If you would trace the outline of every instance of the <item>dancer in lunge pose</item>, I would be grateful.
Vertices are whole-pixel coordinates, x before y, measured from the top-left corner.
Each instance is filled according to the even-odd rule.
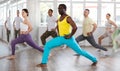
[[[111,15],[108,13],[106,15],[107,22],[106,20],[105,25],[105,33],[98,38],[98,43],[101,45],[102,40],[107,37],[109,37],[112,41],[111,35],[113,34],[114,30],[112,30],[112,24],[115,28],[116,30],[117,26],[112,20],[110,20]]]
[[[46,41],[46,40],[49,36],[56,37],[57,35],[55,28],[55,24],[57,20],[53,15],[53,11],[54,10],[50,9],[48,11],[47,21],[46,19],[47,24],[47,28],[46,32],[43,33],[41,37],[42,44],[45,45]]]
[[[22,22],[22,18],[19,16],[19,12],[20,13],[18,9],[17,11],[17,15],[14,20],[13,24],[14,30],[14,35],[16,39],[20,34],[20,23]]]
[[[37,67],[47,67],[48,57],[51,49],[58,47],[58,46],[66,44],[66,45],[72,49],[77,53],[81,55],[82,55],[87,58],[93,62],[92,65],[96,65],[97,64],[97,60],[96,57],[93,56],[93,55],[82,49],[80,47],[77,43],[74,37],[73,36],[75,33],[77,29],[77,27],[75,23],[74,22],[71,17],[66,14],[66,9],[67,9],[65,4],[60,4],[58,8],[58,11],[60,15],[60,17],[57,22],[57,28],[59,35],[59,36],[54,38],[51,40],[47,42],[46,43],[44,47],[44,51],[41,64],[38,64]]]
[[[8,59],[12,60],[10,59],[15,59],[15,46],[16,44],[25,42],[32,47],[42,52],[43,52],[43,49],[34,43],[32,39],[30,34],[29,34],[32,30],[32,26],[28,18],[29,14],[28,10],[26,9],[22,9],[22,15],[24,19],[22,23],[20,23],[20,36],[15,39],[11,42],[12,54],[9,58],[8,56]]]
[[[90,10],[89,9],[85,9],[84,11],[84,15],[83,26],[83,30],[82,34],[77,37],[76,40],[79,44],[80,41],[86,40],[94,47],[98,49],[100,49],[106,51],[107,51],[107,49],[103,47],[102,46],[97,44],[95,41],[93,34],[97,27],[96,23],[89,17],[89,14]],[[78,56],[80,55],[78,54],[74,54]]]

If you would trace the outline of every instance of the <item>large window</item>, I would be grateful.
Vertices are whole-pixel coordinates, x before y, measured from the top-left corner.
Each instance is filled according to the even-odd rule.
[[[40,23],[41,26],[46,26],[47,22],[46,24],[46,19],[48,14],[48,10],[51,9],[53,9],[53,3],[51,3],[41,2],[40,5],[40,21],[41,25]],[[54,13],[54,10],[53,11]]]
[[[0,8],[0,25],[3,25],[5,20],[6,20],[6,6],[4,6]]]
[[[11,21],[13,22],[15,17],[17,16],[17,10],[21,11],[20,12],[20,17],[22,17],[21,12],[23,8],[26,8],[26,3],[22,3],[18,4],[17,3],[11,6]]]
[[[75,22],[77,25],[77,26],[81,26],[82,25],[83,15],[83,4],[81,3],[78,4],[74,3],[73,6],[72,10],[72,14],[73,16],[72,17]]]
[[[106,16],[107,13],[110,13],[111,15],[111,19],[114,20],[114,4],[112,3],[103,3],[101,9],[102,10],[101,17],[101,25],[104,26],[105,26]]]
[[[1,8],[0,11],[0,17],[1,15],[0,20],[0,25],[3,25],[4,17],[3,19],[4,15],[4,12],[3,14],[4,8]]]
[[[120,4],[117,4],[116,7],[116,23],[119,27],[120,25]]]
[[[11,8],[11,21],[13,21],[17,14],[16,15],[17,7],[15,6]]]
[[[119,16],[120,16],[119,12],[120,10],[119,8],[120,0],[42,0],[38,1],[40,2],[40,21],[41,19],[40,23],[44,25],[45,23],[46,25],[46,22],[47,10],[50,8],[54,9],[55,15],[55,16],[59,16],[58,11],[58,5],[62,3],[65,4],[66,4],[67,8],[67,14],[69,14],[73,19],[77,25],[77,26],[81,26],[82,25],[82,21],[84,17],[83,16],[83,10],[87,8],[90,10],[90,15],[89,15],[97,24],[98,22],[98,26],[105,26],[105,23],[104,25],[106,18],[106,13],[110,13],[111,14],[111,18],[114,22],[116,19],[117,24],[119,24],[118,21]]]
[[[89,17],[90,16],[96,23],[97,21],[97,4],[95,3],[86,3],[85,9],[89,9],[90,11]]]
[[[13,22],[13,21],[16,16],[16,10],[20,10],[20,13],[22,8],[26,8],[26,0],[21,0],[21,1],[13,3],[11,2],[7,2],[0,5],[0,24],[4,25],[2,24],[5,22],[6,18],[6,16],[7,18],[10,10],[11,19],[11,22]]]

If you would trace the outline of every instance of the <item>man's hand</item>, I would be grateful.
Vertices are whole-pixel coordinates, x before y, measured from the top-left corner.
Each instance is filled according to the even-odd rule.
[[[108,32],[113,33],[113,31],[111,30]]]
[[[24,31],[20,33],[24,34],[29,34],[29,32],[27,31]]]
[[[15,26],[14,29],[15,30],[16,30]]]
[[[29,34],[28,30],[27,32],[26,30],[25,34]]]
[[[71,38],[71,35],[70,34],[68,35],[63,36],[66,38],[64,39],[67,39]]]
[[[56,31],[56,29],[51,29],[51,31]]]
[[[92,32],[88,32],[87,35],[90,36],[92,35]]]

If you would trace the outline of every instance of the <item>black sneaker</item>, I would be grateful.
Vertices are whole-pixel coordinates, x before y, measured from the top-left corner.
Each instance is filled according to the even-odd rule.
[[[97,64],[97,62],[94,62],[90,65],[92,66],[96,66]]]
[[[80,56],[80,54],[74,54],[74,56]]]
[[[47,67],[47,64],[41,64],[43,63],[36,65],[36,67]]]
[[[107,51],[109,51],[105,48],[102,48],[102,50]]]

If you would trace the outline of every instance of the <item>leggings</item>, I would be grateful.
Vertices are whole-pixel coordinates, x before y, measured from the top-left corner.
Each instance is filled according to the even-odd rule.
[[[13,55],[15,55],[15,46],[16,44],[25,42],[32,47],[42,52],[43,52],[43,49],[39,47],[39,46],[34,43],[30,35],[31,34],[20,34],[20,36],[11,42],[12,54]]]
[[[91,54],[84,50],[80,48],[76,41],[74,37],[72,37],[68,39],[66,39],[62,36],[57,36],[59,37],[56,37],[46,43],[44,47],[44,51],[42,59],[42,64],[46,64],[48,61],[48,57],[51,49],[52,49],[65,44],[77,53],[89,59],[93,62],[97,62],[96,56],[95,58],[92,54]]]

